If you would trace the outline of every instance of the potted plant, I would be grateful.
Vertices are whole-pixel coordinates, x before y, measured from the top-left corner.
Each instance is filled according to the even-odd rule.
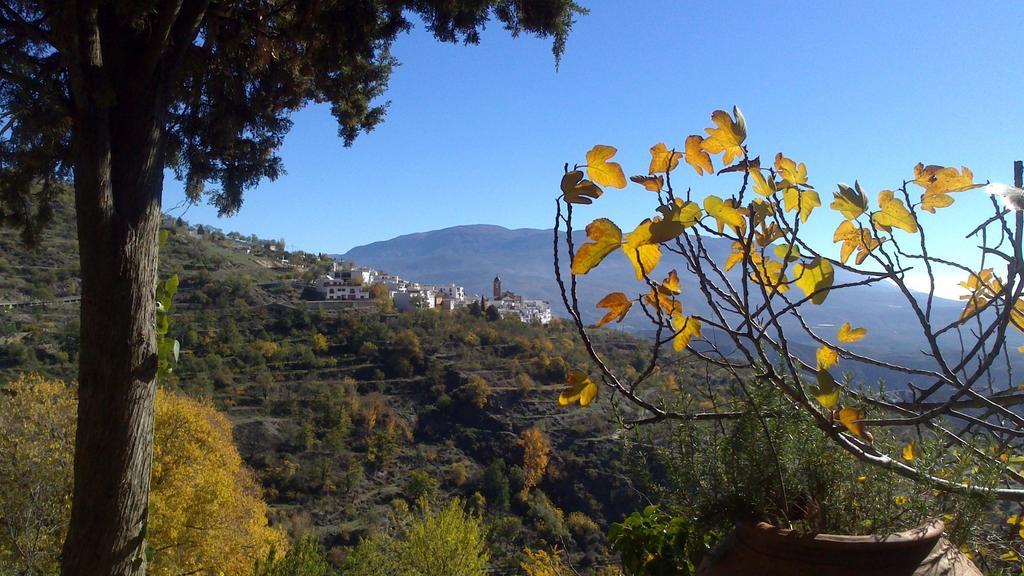
[[[748,152],[745,117],[736,109],[714,112],[706,136],[690,135],[677,150],[661,143],[652,146],[648,170],[629,179],[651,199],[651,216],[626,233],[608,217],[588,218],[583,237],[576,233],[582,208],[602,196],[605,187],[625,188],[628,182],[611,146],[594,145],[582,164],[565,168],[556,205],[553,245],[554,271],[563,302],[589,354],[592,366],[571,371],[558,403],[588,405],[602,388],[612,395],[626,428],[672,423],[724,423],[752,417],[770,453],[778,452],[771,424],[780,414],[759,406],[754,387],[806,418],[813,432],[828,439],[830,449],[937,494],[990,498],[1010,518],[1007,530],[1020,528],[1011,508],[1024,500],[1024,477],[1021,472],[1024,417],[1015,409],[1024,399],[1013,378],[1024,321],[1024,217],[1020,162],[1015,164],[1015,187],[977,182],[969,169],[919,164],[891,189],[868,195],[859,184],[838,184],[828,200],[809,180],[807,166],[780,153],[764,161]],[[645,322],[652,337],[646,366],[627,375],[608,365],[591,335],[593,328],[624,320]],[[585,277],[621,250],[634,276],[621,278],[622,290],[588,299]],[[652,384],[669,371],[666,348],[700,363],[675,390]],[[1020,559],[1014,542],[997,550],[1006,562]],[[939,298],[959,280],[961,303]],[[767,458],[764,473],[780,475],[777,458]],[[713,178],[715,194],[696,193],[695,188]],[[953,233],[963,234],[958,245],[950,242]]]

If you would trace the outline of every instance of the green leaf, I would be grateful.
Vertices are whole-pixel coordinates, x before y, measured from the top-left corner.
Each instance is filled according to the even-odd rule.
[[[817,373],[817,381],[816,385],[809,388],[810,392],[823,407],[830,410],[837,405],[839,400],[840,390],[831,374],[826,369],[820,369]]]

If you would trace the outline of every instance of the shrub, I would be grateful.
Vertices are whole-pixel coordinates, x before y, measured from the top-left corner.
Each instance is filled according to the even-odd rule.
[[[410,499],[416,501],[423,499],[430,500],[438,490],[438,482],[430,473],[423,470],[416,470],[411,473],[405,487],[405,495]]]
[[[347,576],[431,576],[435,575],[458,576],[482,576],[486,574],[489,555],[485,541],[485,532],[480,517],[464,512],[462,499],[453,499],[440,509],[431,509],[424,499],[420,501],[418,511],[407,525],[398,528],[395,534],[376,534],[361,541],[343,562],[343,573]]]
[[[272,550],[264,562],[258,562],[254,571],[254,576],[329,576],[333,573],[318,539],[313,534],[307,534],[299,539],[283,556],[279,558],[276,551]]]
[[[468,404],[478,409],[483,409],[487,403],[492,391],[488,382],[479,376],[473,375],[468,379],[467,383],[460,388],[458,396],[462,400]]]
[[[536,384],[529,374],[521,372],[516,375],[515,382],[517,391],[521,394],[526,394],[535,390]]]
[[[520,567],[523,571],[525,576],[570,576],[575,573],[562,559],[563,552],[556,545],[550,553],[542,549],[534,550],[526,547],[523,551],[525,559],[520,562]]]
[[[510,490],[509,479],[507,475],[505,461],[499,458],[493,461],[484,472],[481,481],[481,490],[486,499],[494,506],[496,510],[505,511],[509,509],[510,503]]]
[[[448,474],[449,479],[455,486],[460,487],[464,485],[469,480],[470,472],[468,466],[463,462],[455,462],[449,467]]]
[[[535,529],[551,542],[559,542],[570,536],[565,525],[564,512],[552,503],[548,497],[540,490],[535,490],[529,494],[527,502],[528,515],[534,520]]]

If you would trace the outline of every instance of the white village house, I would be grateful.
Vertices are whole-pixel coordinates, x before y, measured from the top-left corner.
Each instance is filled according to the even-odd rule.
[[[523,323],[532,323],[549,324],[552,319],[551,309],[547,302],[540,300],[528,300],[510,291],[503,291],[500,277],[495,277],[493,283],[493,299],[492,304],[503,318],[510,317],[518,317]]]
[[[364,267],[356,267],[352,263],[342,262],[333,262],[331,272],[320,277],[314,284],[315,289],[323,300],[370,300],[369,286],[376,281],[378,273],[372,269]]]

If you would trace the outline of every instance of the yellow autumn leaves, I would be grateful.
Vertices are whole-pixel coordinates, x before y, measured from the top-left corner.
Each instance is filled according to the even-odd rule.
[[[596,303],[603,315],[596,326],[623,321],[639,302],[648,312],[653,307],[673,330],[674,347],[679,351],[702,334],[699,319],[686,316],[669,280],[657,283],[654,275],[667,250],[683,253],[687,242],[703,233],[728,239],[731,249],[720,264],[726,273],[742,264],[743,278],[761,286],[765,299],[797,289],[802,295],[786,295],[793,306],[824,303],[836,282],[837,268],[845,268],[851,260],[860,266],[899,233],[918,234],[920,214],[953,205],[953,195],[978,187],[970,169],[919,164],[913,168],[913,177],[896,190],[881,190],[872,199],[856,181],[852,186],[840,183],[826,207],[842,219],[832,235],[839,258],[830,258],[800,241],[799,228],[823,209],[822,195],[811,182],[806,164],[778,152],[771,163],[747,155],[747,123],[741,111],[734,106],[731,113],[718,109],[711,114],[711,125],[701,134],[687,135],[679,149],[661,141],[651,146],[647,173],[626,177],[613,146],[597,144],[586,153],[586,163],[566,171],[561,180],[562,199],[570,205],[589,204],[603,195],[603,187],[625,188],[630,181],[643,190],[658,194],[657,214],[624,231],[609,218],[597,218],[585,227],[587,240],[571,255],[571,273],[584,276],[620,249],[630,263],[636,280],[648,284],[651,293],[633,297],[624,292],[612,292]],[[690,166],[697,176],[735,174],[743,179],[738,193],[731,196],[707,195],[696,201],[675,196],[672,174],[683,164]],[[814,387],[814,395],[827,410],[838,409],[838,388],[827,370],[840,362],[841,348],[824,344],[815,354],[820,377]],[[571,378],[561,399],[585,405],[592,401],[590,380],[577,374]],[[978,277],[964,316],[985,305],[995,291],[991,282]],[[865,330],[845,324],[837,334],[839,343],[848,344],[864,337]],[[847,425],[848,413],[835,418],[859,437],[861,431]],[[911,184],[922,188],[921,196],[914,198],[907,187]],[[1018,315],[1024,328],[1024,304]],[[691,227],[697,231],[693,237],[686,235]],[[715,156],[722,163],[716,173]]]
[[[862,421],[865,415],[864,410],[857,408],[840,406],[841,389],[831,374],[828,369],[838,364],[840,360],[840,352],[838,347],[823,343],[816,351],[817,372],[815,382],[807,389],[810,393],[825,410],[830,410],[833,421],[838,423],[857,438],[870,442],[872,437],[865,429]],[[867,334],[867,329],[860,327],[852,327],[850,323],[846,321],[837,331],[837,341],[844,344],[854,343],[863,339]]]

